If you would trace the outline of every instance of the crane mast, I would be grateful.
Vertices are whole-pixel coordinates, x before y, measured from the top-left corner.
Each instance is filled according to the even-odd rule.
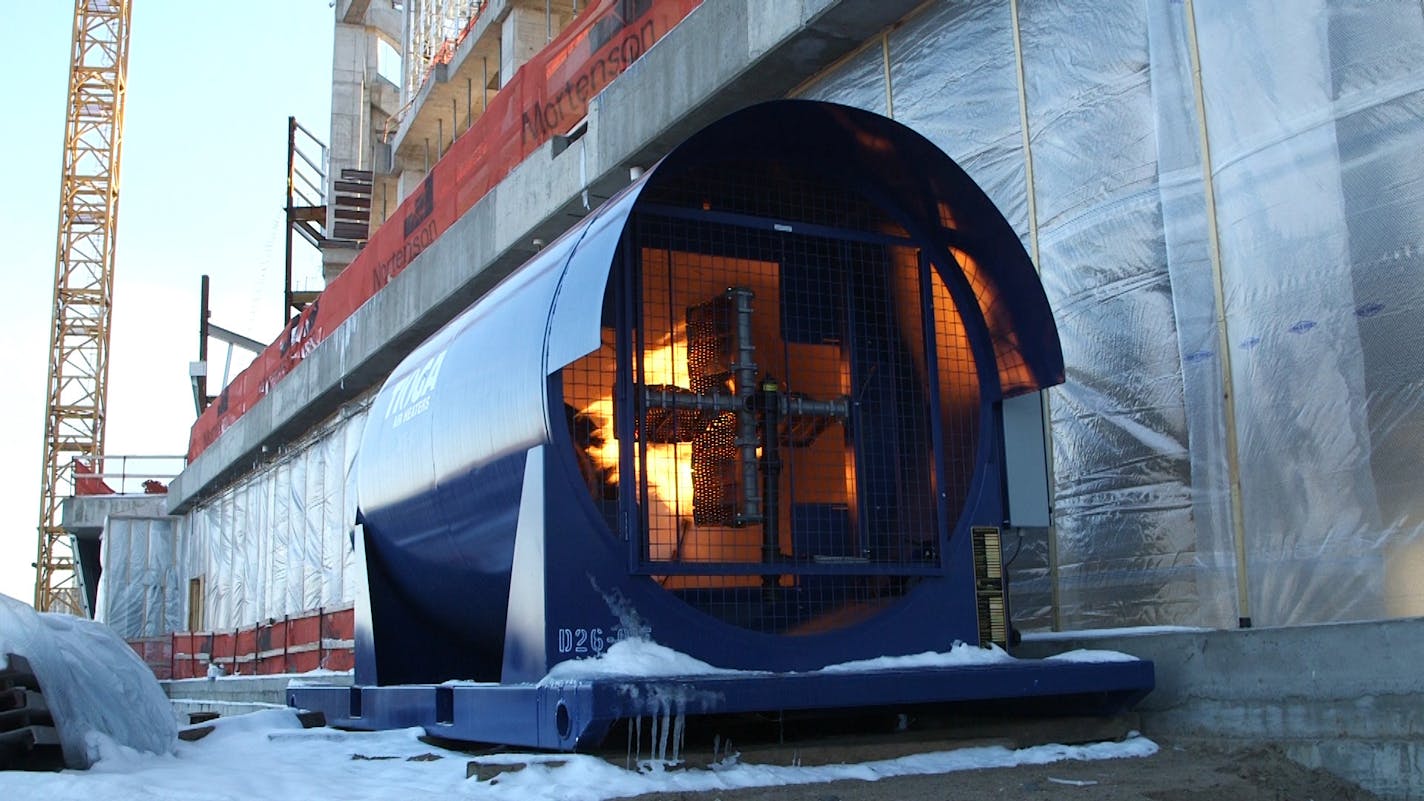
[[[63,154],[47,389],[34,606],[38,609],[85,614],[88,606],[76,573],[75,551],[60,522],[61,500],[76,489],[72,463],[79,458],[95,473],[102,473],[116,223],[118,210],[121,139],[129,45],[131,0],[75,0],[72,53]]]

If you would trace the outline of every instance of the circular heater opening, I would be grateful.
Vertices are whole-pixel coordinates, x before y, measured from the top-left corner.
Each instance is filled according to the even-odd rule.
[[[715,618],[753,630],[789,634],[825,631],[858,622],[903,595],[919,576],[940,573],[944,541],[956,524],[973,477],[981,415],[979,379],[968,332],[938,264],[884,211],[844,186],[787,166],[748,159],[658,173],[637,202],[606,291],[601,347],[562,370],[565,418],[588,493],[613,535],[633,543],[638,561],[664,589]]]

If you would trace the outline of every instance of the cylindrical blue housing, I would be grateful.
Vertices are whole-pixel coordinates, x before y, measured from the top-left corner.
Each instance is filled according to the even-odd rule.
[[[972,251],[977,271],[949,281],[966,313],[980,366],[980,393],[986,410],[1002,396],[1046,387],[1062,380],[1062,355],[1044,293],[1016,235],[974,183],[930,142],[897,123],[860,110],[809,101],[778,101],[739,111],[695,135],[639,179],[548,246],[408,356],[389,377],[370,410],[357,462],[358,502],[370,559],[377,559],[402,603],[475,652],[473,674],[447,678],[498,679],[506,645],[516,535],[520,528],[530,449],[542,449],[541,469],[575,477],[580,471],[573,448],[547,446],[570,439],[553,428],[567,424],[557,379],[560,369],[598,348],[608,319],[609,272],[630,240],[629,223],[652,188],[674,186],[691,171],[748,155],[808,170],[854,190],[881,208],[903,228],[897,235],[929,252]],[[564,481],[569,498],[546,497],[546,505],[587,503],[574,482]],[[992,490],[999,490],[998,465],[986,462],[979,465]],[[587,532],[588,537],[613,539],[607,530]]]

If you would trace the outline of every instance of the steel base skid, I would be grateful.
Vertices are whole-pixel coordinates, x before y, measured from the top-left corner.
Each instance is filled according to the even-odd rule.
[[[865,672],[743,673],[682,677],[605,677],[516,685],[470,683],[350,687],[299,686],[287,690],[289,706],[322,712],[331,726],[364,731],[421,726],[430,735],[449,739],[565,751],[597,748],[616,721],[641,717],[816,710],[844,710],[954,703],[999,702],[1038,714],[1110,715],[1132,706],[1154,688],[1153,664],[1149,661],[1082,663],[1058,661],[1024,660],[990,665],[933,667]]]

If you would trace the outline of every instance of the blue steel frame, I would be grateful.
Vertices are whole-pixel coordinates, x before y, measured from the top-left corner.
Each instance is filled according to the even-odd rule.
[[[292,687],[287,693],[288,706],[323,711],[329,725],[360,731],[420,726],[430,734],[449,739],[565,751],[597,748],[616,722],[640,717],[815,710],[840,711],[873,708],[903,709],[928,703],[970,704],[1011,700],[994,708],[1005,713],[1079,715],[1111,715],[1131,707],[1153,688],[1153,665],[1147,661],[1092,663],[1025,660],[1000,664],[855,672],[647,677],[611,677],[513,685],[481,684],[409,685],[397,687]]]
[[[989,325],[952,247],[970,254],[999,299],[994,318],[1010,323],[1023,362],[1040,390],[1063,380],[1062,356],[1046,298],[1018,237],[976,185],[935,146],[897,123],[864,111],[808,101],[778,101],[738,111],[688,140],[636,183],[567,232],[411,354],[392,375],[371,408],[358,460],[357,562],[367,581],[357,594],[357,688],[292,689],[289,703],[321,710],[337,725],[368,728],[420,725],[444,736],[564,749],[590,747],[616,718],[650,713],[633,700],[667,687],[710,700],[688,712],[837,708],[1033,697],[1112,711],[1139,698],[1152,687],[1151,663],[1008,662],[988,666],[863,673],[815,673],[824,666],[883,656],[947,650],[954,642],[980,642],[970,527],[1001,525],[1005,518],[999,367]],[[943,491],[937,494],[941,565],[923,571],[888,565],[797,565],[800,574],[920,573],[910,590],[862,619],[831,631],[793,636],[768,634],[722,622],[677,599],[656,583],[634,536],[642,516],[630,492],[621,493],[614,531],[594,505],[574,458],[574,443],[562,417],[561,368],[596,348],[610,276],[636,304],[633,261],[639,196],[653,180],[674,180],[688,167],[717,163],[727,152],[788,161],[854,188],[902,226],[908,238],[823,228],[812,233],[919,248],[923,305],[932,303],[924,276],[937,269],[963,319],[980,376],[981,404],[975,471],[959,519],[949,520]],[[730,676],[540,684],[555,663],[598,654],[621,636],[644,636],[720,667],[754,672]],[[631,431],[635,376],[621,370],[613,393],[621,430]],[[945,487],[944,432],[937,413],[930,425],[936,456],[930,481]],[[764,573],[763,564],[683,565],[680,573]],[[620,335],[616,358],[626,365],[644,343]],[[780,230],[785,223],[742,215],[725,221]],[[615,323],[626,333],[631,323],[626,305],[614,304]],[[634,438],[620,438],[622,462],[632,463]],[[683,209],[675,213],[698,221],[716,218]]]

